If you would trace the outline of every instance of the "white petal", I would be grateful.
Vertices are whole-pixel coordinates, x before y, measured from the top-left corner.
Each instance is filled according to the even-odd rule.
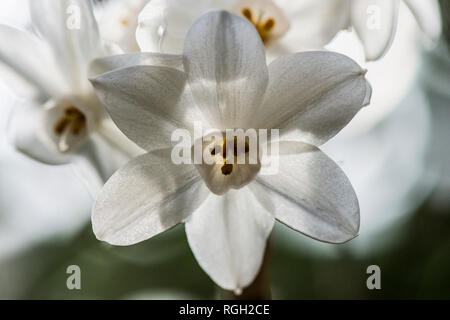
[[[449,134],[448,128],[440,138],[430,136],[433,127],[431,116],[430,103],[424,95],[423,88],[416,84],[412,87],[405,98],[382,123],[364,132],[347,136],[340,135],[323,146],[323,150],[342,166],[353,185],[357,193],[361,209],[362,221],[360,235],[354,245],[365,252],[374,243],[370,243],[388,228],[399,223],[420,206],[430,193],[430,187],[435,190],[435,180],[425,173],[430,167],[429,157],[430,145],[438,141],[443,143],[438,149],[448,153],[446,157],[435,154],[435,159],[448,159],[450,149],[445,147]],[[450,117],[450,113],[437,113],[439,118],[445,123]],[[433,69],[429,71],[434,78],[437,69]],[[444,92],[448,91],[449,80],[444,80],[447,86]],[[435,66],[442,69],[442,60]],[[450,177],[449,173],[441,176]],[[434,108],[437,104],[431,104]]]
[[[260,175],[257,179],[260,188],[259,192],[253,187],[259,195],[267,192],[267,196],[275,210],[277,219],[292,228],[308,236],[321,241],[333,243],[342,243],[352,239],[359,233],[359,207],[356,195],[347,177],[337,165],[316,147],[298,142],[280,142],[279,172],[275,175]]]
[[[216,283],[224,289],[239,291],[252,283],[261,267],[268,237],[273,227],[274,221],[273,215],[266,211],[248,188],[245,187],[239,190],[231,190],[223,196],[218,196],[211,194],[203,204],[186,222],[186,231],[189,244],[199,264],[212,279]]]
[[[135,244],[150,238],[180,223],[199,207],[209,193],[208,189],[204,185],[193,166],[189,165],[175,166],[170,160],[170,148],[150,153],[134,159],[116,173],[105,185],[94,205],[92,215],[92,223],[94,232],[98,239],[105,241],[113,245],[119,245],[123,246]]]
[[[118,128],[110,117],[106,117],[98,121],[95,132],[91,133],[100,135],[102,139],[106,140],[108,144],[110,144],[115,151],[120,151],[126,155],[132,158],[145,154],[147,152],[141,148],[132,141]]]
[[[22,31],[4,25],[0,25],[0,34],[3,44],[0,48],[0,64],[9,69],[21,78],[39,90],[41,95],[48,97],[57,94],[61,91],[61,82],[58,77],[58,74],[49,58],[52,53],[45,43],[34,37]],[[2,78],[6,84],[11,85],[3,75]],[[13,90],[17,89],[13,86],[11,86]]]
[[[395,36],[397,25],[399,6],[399,0],[364,0],[352,1],[351,20],[360,39],[363,43],[367,60],[372,61],[379,59],[385,54],[390,47]]]
[[[87,78],[88,66],[89,62],[102,54],[102,45],[97,24],[93,14],[91,1],[81,0],[42,0],[38,1],[30,1],[30,9],[33,25],[42,36],[46,40],[50,43],[55,54],[55,58],[59,63],[61,71],[72,86],[73,89],[78,89],[85,90],[88,83],[85,79]]]
[[[144,65],[157,66],[170,67],[178,70],[183,71],[183,59],[181,55],[170,55],[154,53],[130,53],[128,54],[115,55],[97,59],[92,62],[90,68],[90,77],[92,77],[111,71],[122,68],[134,66]]]
[[[231,9],[236,0],[198,0],[194,1],[184,0],[151,0],[142,11],[139,17],[139,23],[136,35],[141,51],[170,53],[175,54],[179,54],[183,52],[184,42],[187,32],[196,19],[206,12],[212,9]]]
[[[44,118],[46,113],[41,106],[33,105],[17,105],[11,112],[9,123],[8,134],[11,141],[15,148],[30,157],[45,164],[58,165],[69,163],[72,159],[70,154],[63,154],[58,152],[47,137],[40,120]]]
[[[195,121],[201,121],[200,114],[192,99],[189,90],[186,90],[186,79],[185,74],[177,70],[165,67],[139,66],[121,69],[104,74],[96,78],[92,82],[99,97],[122,132],[141,147],[147,150],[152,150],[171,147],[171,134],[178,128],[191,130]]]
[[[205,116],[217,129],[238,128],[246,128],[256,109],[260,104],[267,85],[268,79],[264,48],[259,35],[253,25],[244,18],[238,16],[225,11],[212,11],[202,16],[191,28],[186,38],[184,54],[185,58],[184,65],[190,86],[195,99]]]
[[[268,48],[269,52],[277,52],[280,54],[286,54],[308,50],[316,50],[321,49],[332,40],[339,31],[348,28],[349,24],[349,0],[304,0],[300,1],[284,0],[275,0],[275,2],[286,14],[290,24],[290,30],[272,47]]]
[[[411,11],[415,17],[420,27],[428,37],[432,39],[436,39],[440,35],[442,26],[441,21],[442,21],[439,6],[438,1],[432,0],[428,1],[418,0],[404,0],[404,1]]]
[[[254,128],[270,128],[281,129],[281,135],[286,138],[299,140],[316,145],[322,144],[331,138],[347,125],[359,110],[370,101],[371,89],[364,77],[366,71],[351,59],[343,55],[330,52],[306,52],[280,57],[269,65],[269,84],[264,102],[253,121]]]

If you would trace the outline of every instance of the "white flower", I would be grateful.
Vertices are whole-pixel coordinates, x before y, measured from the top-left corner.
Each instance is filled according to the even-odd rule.
[[[139,47],[136,41],[136,31],[138,24],[138,16],[141,11],[148,2],[150,0],[109,0],[98,3],[96,11],[101,35],[104,40],[117,44],[126,52],[132,52],[139,51]]]
[[[349,3],[349,11],[342,10],[337,14],[347,15],[349,23],[355,30],[364,48],[366,59],[372,61],[379,59],[389,50],[395,37],[398,23],[400,0],[347,0]],[[417,22],[425,35],[432,39],[439,37],[441,27],[441,20],[437,1],[433,0],[421,1],[423,0],[403,0],[414,16]]]
[[[375,60],[381,57],[389,47],[394,37],[397,24],[399,0],[215,0],[151,0],[141,13],[137,33],[137,39],[142,51],[173,53],[180,53],[183,49],[184,38],[190,26],[196,18],[208,10],[218,8],[229,10],[244,16],[254,24],[265,43],[269,57],[276,57],[283,54],[296,52],[308,49],[320,49],[331,41],[339,31],[351,27],[355,28],[365,48],[367,60]],[[435,1],[411,0],[404,0],[425,32],[432,37],[438,35],[440,28],[439,12]]]
[[[92,215],[93,231],[99,239],[114,245],[132,245],[150,238],[182,222],[186,222],[186,232],[190,246],[201,266],[217,284],[226,289],[238,292],[252,282],[260,268],[267,239],[272,229],[275,218],[296,230],[321,241],[336,243],[346,242],[357,235],[359,228],[359,205],[351,184],[336,164],[311,143],[320,145],[338,133],[370,99],[371,89],[364,77],[365,72],[354,61],[340,54],[325,52],[306,52],[281,57],[267,67],[263,44],[254,27],[244,19],[225,11],[213,11],[202,16],[192,27],[187,35],[183,56],[157,55],[159,62],[157,66],[144,65],[123,68],[102,75],[92,80],[97,93],[119,127],[127,136],[150,152],[131,161],[108,181],[96,200]],[[177,127],[192,131],[193,121],[203,121],[204,127],[222,130],[229,128],[281,128],[279,174],[272,176],[252,175],[242,176],[244,182],[236,187],[234,174],[251,171],[250,165],[236,165],[228,176],[224,171],[218,182],[201,172],[206,167],[190,165],[174,165],[171,160],[171,134]],[[129,54],[116,59],[126,61]],[[229,192],[214,183],[222,183]],[[93,64],[104,64],[103,59]],[[289,136],[296,141],[284,140]]]
[[[79,232],[89,220],[92,198],[82,180],[76,175],[81,168],[84,172],[93,165],[84,159],[66,166],[48,166],[33,160],[14,150],[5,135],[11,110],[16,106],[18,98],[10,88],[18,88],[1,69],[0,86],[0,96],[2,104],[0,111],[0,130],[3,134],[0,139],[0,201],[1,205],[0,214],[0,261],[5,262],[43,241],[57,238],[66,241]],[[0,1],[0,20],[14,25],[21,30],[31,30],[31,25],[28,7],[28,0]],[[21,283],[15,282],[16,288],[20,290],[24,289]],[[93,170],[93,174],[98,177],[97,170]],[[83,169],[81,161],[86,163]],[[12,45],[6,42],[2,45]],[[82,177],[87,180],[85,173]]]
[[[118,146],[126,150],[134,150],[133,144],[121,134],[106,114],[96,96],[88,79],[89,64],[95,58],[102,57],[107,53],[100,39],[97,24],[94,18],[90,1],[78,0],[36,0],[29,2],[31,17],[37,36],[5,25],[0,25],[0,32],[3,44],[0,48],[0,62],[5,70],[4,79],[21,97],[20,103],[13,109],[10,121],[10,133],[16,148],[31,157],[47,164],[62,164],[85,159],[84,155],[99,157],[101,153],[108,153],[108,158],[96,159],[101,170],[100,175],[105,176],[124,161],[125,154]],[[96,177],[95,171],[90,169],[89,175]]]

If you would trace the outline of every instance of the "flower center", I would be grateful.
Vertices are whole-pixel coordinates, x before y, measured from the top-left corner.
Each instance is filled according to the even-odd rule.
[[[265,14],[262,10],[256,14],[248,7],[246,7],[241,10],[241,14],[253,24],[258,32],[264,44],[267,44],[271,37],[271,34],[274,29],[276,22],[274,18],[270,17],[265,18]]]
[[[46,106],[46,112],[44,118],[44,122],[45,130],[58,151],[62,153],[66,153],[75,149],[86,139],[89,129],[92,125],[93,115],[88,108],[75,98],[70,99],[50,100]]]
[[[222,144],[223,145],[218,145],[214,147],[211,151],[211,156],[221,155],[223,162],[221,169],[222,175],[226,176],[230,175],[233,171],[234,166],[237,165],[237,160],[241,154],[248,154],[250,150],[249,142],[246,140],[244,146],[239,146],[239,142],[237,137],[234,137],[234,143],[230,145],[229,143],[227,146],[227,140],[225,139]],[[233,160],[232,164],[228,159],[227,154],[233,153]]]
[[[237,133],[218,133],[211,136],[207,136],[197,143],[202,143],[202,154],[203,158],[201,162],[194,164],[210,191],[217,195],[223,195],[230,189],[238,189],[242,188],[253,181],[261,169],[261,164],[259,158],[258,134],[237,129]],[[195,143],[193,149],[195,155]]]
[[[289,20],[282,9],[275,4],[273,0],[241,0],[234,6],[233,11],[234,12],[241,15],[254,25],[265,47],[269,47],[273,42],[283,36],[290,28]]]
[[[63,115],[61,117],[55,124],[54,131],[56,135],[61,136],[65,133],[68,132],[76,136],[80,134],[86,127],[86,116],[78,109],[75,106],[71,105],[64,109]]]

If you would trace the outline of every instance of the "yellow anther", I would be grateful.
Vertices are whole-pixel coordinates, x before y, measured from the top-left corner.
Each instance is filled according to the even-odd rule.
[[[273,29],[275,25],[275,20],[271,18],[270,18],[267,20],[266,21],[262,27],[265,31],[269,31]]]
[[[241,14],[254,25],[260,36],[264,44],[265,44],[269,41],[271,37],[271,33],[273,30],[275,26],[275,20],[272,18],[268,18],[264,20],[263,21],[264,15],[263,11],[259,15],[259,17],[255,22],[253,13],[251,9],[246,7],[241,10]]]
[[[249,8],[245,7],[247,8],[243,8],[241,12],[243,16],[249,20],[249,21],[253,22],[252,12]]]

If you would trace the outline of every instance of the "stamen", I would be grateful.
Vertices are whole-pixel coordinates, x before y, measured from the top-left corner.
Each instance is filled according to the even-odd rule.
[[[253,24],[258,32],[264,44],[266,44],[271,37],[271,32],[274,28],[275,26],[275,21],[273,18],[269,18],[264,21],[263,20],[265,14],[261,11],[256,22],[253,19],[253,13],[250,8],[246,7],[241,10],[241,14]]]
[[[85,129],[86,125],[86,116],[80,111],[75,107],[71,105],[64,110],[64,113],[60,120],[57,121],[54,127],[55,133],[60,136],[70,132],[74,135],[78,135]]]
[[[222,195],[231,189],[240,189],[255,179],[261,168],[257,153],[255,155],[256,159],[252,157],[253,149],[253,142],[257,148],[257,141],[249,140],[254,137],[244,133],[234,133],[230,134],[228,131],[222,133],[212,144],[204,140],[202,152],[206,157],[206,161],[195,165],[200,175],[211,192],[217,195]],[[210,153],[212,157],[208,157]]]
[[[72,134],[77,135],[79,135],[81,132],[86,126],[86,122],[83,118],[83,120],[79,121],[81,120],[75,121],[72,125]]]
[[[275,25],[275,20],[271,18],[269,18],[265,23],[262,28],[266,31],[269,31],[273,29]]]
[[[224,176],[230,175],[233,171],[233,164],[227,163],[227,151],[229,152],[233,151],[234,155],[234,157],[236,160],[241,152],[249,153],[250,149],[249,143],[246,140],[245,145],[243,148],[239,146],[238,145],[238,138],[234,136],[234,144],[232,148],[229,144],[227,147],[227,139],[223,140],[222,145],[223,146],[216,146],[212,149],[211,150],[211,155],[214,156],[220,154],[221,154],[222,159],[224,164],[221,169]]]
[[[243,16],[249,20],[251,22],[253,22],[252,11],[247,7],[245,8],[243,8],[241,12]]]
[[[270,41],[278,38],[286,32],[288,28],[288,24],[283,22],[284,16],[282,10],[272,3],[271,7],[252,7],[254,8],[248,6],[240,7],[237,12],[238,12],[250,22],[253,24],[259,34],[261,39],[265,45],[269,45]]]
[[[128,26],[129,22],[129,20],[125,18],[124,17],[121,21],[121,24],[124,26]]]
[[[66,118],[62,118],[55,124],[54,129],[55,133],[58,135],[62,135],[62,134],[66,128],[69,124],[70,121]]]
[[[227,157],[227,144],[226,140],[224,140],[222,148],[222,155],[223,159],[226,159]]]

